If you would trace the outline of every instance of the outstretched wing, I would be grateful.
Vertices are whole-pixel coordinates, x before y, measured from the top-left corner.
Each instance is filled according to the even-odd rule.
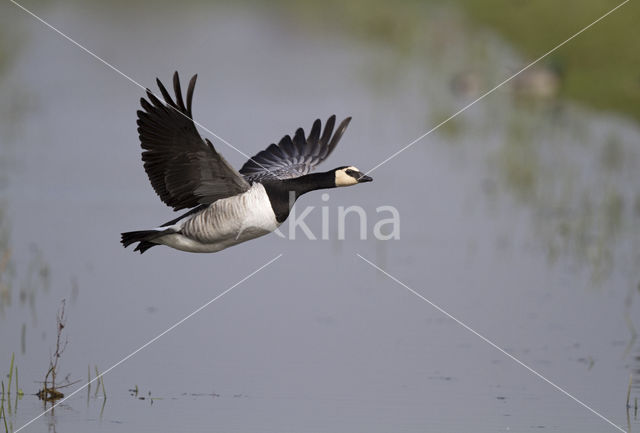
[[[199,134],[192,119],[192,101],[197,75],[193,76],[189,84],[186,97],[186,107],[183,101],[178,73],[174,72],[173,82],[176,101],[174,101],[160,81],[156,80],[166,104],[162,102],[147,89],[147,100],[140,98],[141,105],[144,110],[137,111],[138,118],[137,122],[140,141],[143,149],[142,156],[145,170],[154,189],[162,201],[176,210],[195,207],[200,204],[209,204],[219,199],[239,194],[249,189],[250,185],[215,149],[209,140],[203,140]]]
[[[288,135],[284,136],[277,145],[272,143],[267,149],[260,152],[246,162],[239,171],[248,181],[257,181],[295,178],[309,173],[320,163],[328,157],[336,146],[351,120],[350,116],[343,120],[333,134],[336,116],[332,115],[327,121],[321,135],[321,122],[318,118],[314,123],[308,137],[305,137],[304,129],[300,128],[295,132],[293,139]]]

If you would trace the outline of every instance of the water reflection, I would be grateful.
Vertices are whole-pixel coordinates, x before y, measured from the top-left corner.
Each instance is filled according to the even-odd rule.
[[[596,114],[558,100],[566,72],[562,51],[527,70],[508,83],[500,93],[510,94],[514,98],[504,98],[496,93],[482,102],[488,115],[472,109],[442,126],[437,133],[443,135],[454,145],[464,142],[472,143],[473,148],[466,149],[468,160],[488,161],[488,182],[498,186],[498,193],[507,192],[532,213],[534,230],[532,236],[543,243],[551,264],[563,258],[587,269],[595,286],[602,286],[618,265],[623,269],[638,269],[640,264],[640,243],[638,234],[632,228],[640,213],[640,195],[631,179],[636,178],[639,154],[634,136],[638,133],[632,124],[619,121],[596,120]],[[379,6],[370,10],[349,10],[342,19],[351,21],[345,26],[392,48],[390,61],[373,63],[367,70],[372,72],[371,91],[393,91],[393,83],[398,75],[410,76],[409,84],[430,101],[427,128],[439,123],[458,109],[524,66],[507,46],[493,36],[470,26],[460,12],[449,7],[424,6],[426,13],[418,19]],[[417,66],[418,70],[429,72],[415,78],[410,71]],[[631,271],[629,284],[635,284],[640,276]],[[511,71],[496,65],[513,64]],[[450,93],[441,85],[450,82]],[[476,140],[467,140],[470,134],[475,136]]]
[[[585,140],[576,141],[566,136],[566,128],[572,126],[572,119],[567,119],[559,129],[544,131],[539,114],[529,112],[525,114],[516,113],[508,125],[506,138],[496,153],[497,181],[523,205],[531,209],[537,238],[545,242],[549,260],[553,263],[560,257],[565,257],[587,268],[595,285],[601,286],[611,274],[616,265],[626,269],[639,258],[632,255],[638,248],[638,239],[632,229],[635,217],[629,210],[634,199],[634,187],[627,182],[633,175],[634,168],[632,164],[612,170],[611,165],[621,159],[633,162],[637,152],[630,141],[613,135],[606,142],[600,142],[600,137],[603,132],[586,125],[580,135],[591,133]],[[631,263],[622,256],[614,257],[620,247],[627,249]],[[630,274],[628,284],[632,284],[638,275]]]
[[[506,192],[532,214],[534,231],[530,235],[545,247],[551,264],[562,258],[587,269],[595,286],[603,286],[617,265],[620,269],[638,269],[640,264],[640,237],[633,227],[638,221],[639,194],[632,179],[637,178],[639,154],[635,139],[637,128],[623,121],[598,120],[595,114],[556,99],[561,90],[563,75],[562,58],[556,57],[527,70],[506,85],[501,93],[512,94],[514,98],[501,98],[500,91],[483,101],[485,114],[474,107],[437,131],[453,144],[468,143],[467,160],[488,162],[486,180],[489,194]],[[414,48],[412,58],[425,63],[437,63],[438,77],[428,76],[435,83],[441,83],[451,76],[452,94],[433,90],[427,82],[422,85],[425,99],[436,100],[428,124],[438,123],[509,75],[509,71],[491,66],[505,63],[504,58],[508,48],[488,35],[474,34],[454,12],[446,14],[447,32],[446,49],[432,46],[425,51],[423,41],[433,41],[443,36],[439,33],[441,13],[434,13],[411,42],[402,41]],[[640,277],[637,272],[630,272],[628,284],[635,284]],[[514,72],[524,65],[514,62]]]
[[[4,312],[5,305],[10,305],[12,298],[12,288],[13,266],[11,262],[10,234],[10,230],[7,212],[7,201],[4,199],[0,199],[0,318]],[[2,186],[0,186],[0,194],[2,191]]]

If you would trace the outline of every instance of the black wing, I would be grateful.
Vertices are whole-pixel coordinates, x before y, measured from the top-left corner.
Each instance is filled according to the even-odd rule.
[[[309,173],[320,163],[328,157],[335,148],[351,120],[350,116],[343,120],[333,134],[336,116],[332,115],[327,121],[321,135],[321,121],[318,119],[314,122],[309,136],[305,138],[304,130],[299,128],[292,139],[289,135],[284,136],[277,145],[272,143],[267,149],[260,152],[246,162],[239,171],[248,181],[256,181],[295,178]]]
[[[199,134],[192,119],[192,101],[197,75],[193,76],[189,84],[186,97],[186,108],[183,100],[178,73],[174,72],[173,80],[176,101],[173,100],[161,82],[157,79],[158,86],[166,103],[162,102],[147,89],[147,100],[141,98],[140,102],[144,111],[137,111],[138,118],[137,122],[140,141],[143,149],[142,156],[145,170],[154,189],[162,201],[176,210],[195,207],[200,204],[209,204],[219,199],[239,194],[249,189],[250,185],[215,149],[209,140],[203,140]]]

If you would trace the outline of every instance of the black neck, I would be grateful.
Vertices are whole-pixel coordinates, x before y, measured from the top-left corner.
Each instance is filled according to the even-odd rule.
[[[301,195],[314,190],[330,188],[335,188],[335,171],[316,173],[309,174],[295,178],[275,181],[265,181],[263,184],[267,192],[278,221],[281,222],[287,218],[294,203]]]
[[[330,188],[335,188],[335,174],[333,170],[329,172],[313,173],[301,176],[297,178],[283,180],[281,183],[284,188],[295,193],[295,197],[296,199],[303,194],[314,190]]]

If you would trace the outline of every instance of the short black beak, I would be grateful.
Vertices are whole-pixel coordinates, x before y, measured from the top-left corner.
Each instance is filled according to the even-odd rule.
[[[373,179],[370,177],[366,175],[362,175],[362,176],[358,178],[358,183],[371,182]]]

